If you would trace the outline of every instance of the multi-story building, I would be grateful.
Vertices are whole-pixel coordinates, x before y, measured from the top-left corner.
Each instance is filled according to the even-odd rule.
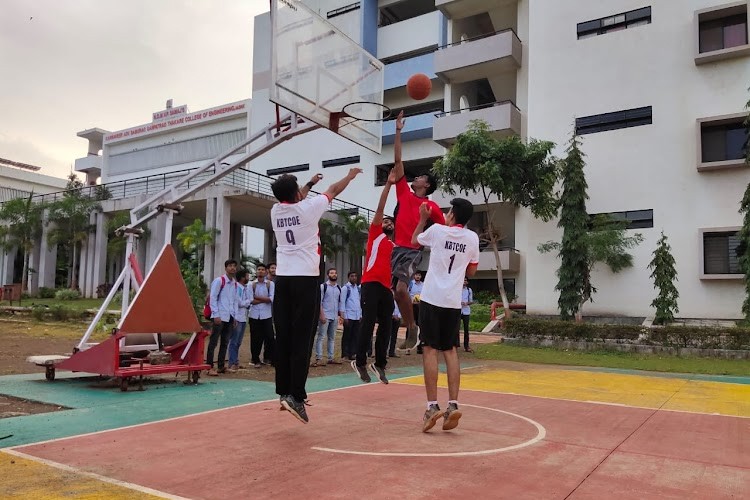
[[[516,135],[554,141],[561,157],[574,127],[583,139],[589,195],[589,214],[605,213],[630,220],[629,231],[642,233],[645,241],[633,251],[635,266],[614,276],[604,268],[596,268],[592,278],[599,291],[585,309],[587,314],[649,316],[654,292],[647,267],[661,230],[668,235],[677,263],[682,317],[733,318],[739,315],[743,292],[736,256],[739,202],[750,177],[743,161],[745,103],[750,97],[750,46],[748,42],[748,1],[725,4],[720,0],[661,1],[522,0],[308,0],[307,4],[385,63],[385,105],[408,116],[404,134],[404,161],[409,178],[429,169],[473,119],[484,119],[498,136]],[[373,208],[393,158],[394,122],[384,121],[382,155],[365,150],[324,129],[307,134],[277,148],[253,163],[251,168],[268,175],[297,171],[301,177],[320,171],[335,179],[354,163],[366,171],[351,185],[359,204]],[[557,313],[556,270],[560,263],[555,256],[537,252],[538,243],[561,238],[555,221],[543,224],[526,210],[495,202],[491,212],[503,235],[501,260],[507,287],[533,314]],[[270,82],[270,18],[268,13],[255,17],[251,130],[258,130],[274,119],[275,107],[268,99]],[[408,77],[423,72],[432,78],[433,92],[424,101],[412,101],[404,91]],[[495,259],[487,250],[482,253],[475,289],[496,287]],[[481,228],[488,215],[480,209],[471,225]],[[435,199],[448,207],[448,198],[436,192]]]

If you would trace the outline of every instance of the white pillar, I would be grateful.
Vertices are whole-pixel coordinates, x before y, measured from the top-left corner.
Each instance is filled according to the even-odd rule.
[[[264,250],[263,259],[265,264],[276,261],[276,254],[275,249],[276,245],[275,238],[275,234],[272,229],[264,229]]]
[[[224,273],[224,261],[231,257],[230,237],[231,235],[230,226],[231,210],[230,201],[225,197],[220,195],[216,200],[216,228],[218,232],[215,237],[214,252],[214,268],[213,277],[219,276]]]
[[[78,280],[77,278],[78,287],[82,292],[85,290],[86,276],[86,264],[88,256],[88,248],[87,241],[85,241],[80,244],[80,254],[78,260],[78,269],[73,269],[74,273],[78,272]]]
[[[2,255],[2,259],[0,269],[0,279],[2,284],[12,284],[14,275],[15,263],[15,258],[18,248],[14,247],[10,249],[5,251],[4,251]]]
[[[94,264],[96,255],[95,248],[95,233],[89,233],[84,244],[87,248],[87,258],[85,263],[86,275],[86,279],[84,282],[84,287],[82,290],[85,297],[90,298],[95,297],[96,280],[94,274]],[[97,219],[97,212],[95,211],[90,214],[90,218],[89,222],[92,227],[96,227]]]
[[[156,217],[150,220],[147,224],[150,234],[148,239],[145,243],[146,249],[146,259],[142,266],[142,271],[145,275],[150,270],[164,245],[165,239],[165,231],[166,215],[162,213]]]
[[[40,287],[54,288],[55,286],[57,251],[57,245],[52,245],[48,243],[48,238],[49,234],[54,228],[54,223],[48,221],[49,211],[45,210],[43,214],[42,223],[42,232],[40,244],[40,259],[38,273],[39,280],[38,285]]]
[[[107,246],[107,225],[108,215],[103,212],[96,212],[96,230],[93,236],[94,255],[94,259],[92,275],[92,297],[96,297],[97,288],[106,282]]]
[[[203,278],[205,283],[210,283],[214,278],[215,243],[205,245],[204,250],[204,263]],[[217,199],[214,197],[207,197],[206,202],[205,227],[207,229],[216,228],[216,211]]]

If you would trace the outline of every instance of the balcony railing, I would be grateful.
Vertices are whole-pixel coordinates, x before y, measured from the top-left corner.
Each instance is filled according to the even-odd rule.
[[[461,108],[444,112],[436,113],[435,117],[439,118],[447,116],[451,116],[463,113],[465,112],[494,107],[505,105],[511,105],[516,111],[520,111],[513,101],[507,100],[505,101],[501,101],[472,106],[471,107]]]
[[[177,179],[185,177],[196,169],[185,169],[177,171],[96,185],[83,187],[78,190],[79,195],[93,198],[106,199],[120,199],[147,194],[152,195],[164,190],[174,183]],[[246,190],[254,193],[273,197],[271,186],[275,178],[243,168],[239,168],[215,183],[215,185],[223,185]],[[370,222],[374,216],[374,211],[339,199],[334,199],[331,203],[331,211],[345,210],[349,212],[362,215]],[[60,191],[52,193],[35,195],[31,200],[35,203],[51,203],[61,199],[68,191]],[[191,179],[184,185],[185,189],[203,182],[215,172],[213,168]],[[310,194],[320,194],[315,191],[310,191]]]
[[[443,50],[450,47],[457,46],[467,43],[482,39],[491,37],[503,33],[512,32],[515,38],[520,41],[516,33],[512,28],[508,28],[503,30],[482,34],[455,42],[443,45],[438,47],[438,50]]]

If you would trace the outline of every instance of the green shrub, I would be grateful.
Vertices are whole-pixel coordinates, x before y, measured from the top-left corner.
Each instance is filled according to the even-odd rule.
[[[115,293],[111,302],[110,303],[109,308],[114,310],[119,309],[122,302],[123,294],[122,290]],[[131,288],[129,292],[129,298],[131,303],[135,295],[135,291]]]
[[[708,348],[737,350],[750,348],[750,328],[737,327],[723,329],[683,326],[671,326],[652,328],[651,329],[636,325],[609,325],[523,318],[514,318],[506,322],[505,327],[510,337],[532,339],[544,337],[556,340],[589,341],[622,340],[673,347],[688,347],[704,349]]]
[[[72,317],[72,311],[63,305],[51,305],[49,308],[49,312],[53,320],[58,321],[66,321]]]
[[[35,320],[40,321],[44,320],[48,310],[47,306],[36,304],[32,306],[32,316]]]
[[[55,298],[55,294],[56,292],[54,288],[43,287],[39,287],[39,298],[48,299]]]
[[[55,292],[54,298],[57,300],[67,301],[70,300],[76,300],[81,298],[81,295],[79,291],[74,289],[60,289]]]

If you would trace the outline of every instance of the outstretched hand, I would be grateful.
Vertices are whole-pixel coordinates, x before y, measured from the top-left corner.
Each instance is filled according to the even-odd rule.
[[[356,167],[350,169],[348,175],[349,179],[353,179],[359,174],[363,172],[364,171],[360,168],[356,168]]]
[[[422,221],[426,221],[430,217],[431,211],[431,207],[425,202],[424,202],[419,206],[420,217]]]
[[[391,169],[387,179],[387,184],[393,185],[397,183],[398,180],[396,176],[395,169]]]
[[[404,112],[401,110],[398,115],[396,121],[396,130],[397,130],[401,131],[405,124],[405,122],[403,119]]]
[[[317,184],[321,179],[322,181],[323,175],[319,173],[314,175],[313,176],[310,181],[313,185]]]

